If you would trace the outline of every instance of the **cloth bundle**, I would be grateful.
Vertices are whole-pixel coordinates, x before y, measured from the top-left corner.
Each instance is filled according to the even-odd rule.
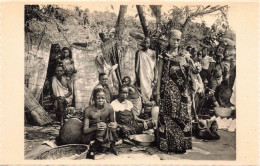
[[[224,130],[226,130],[230,132],[235,132],[236,130],[236,119],[228,118],[223,118],[217,117],[216,120],[218,124],[219,128],[219,129]]]
[[[218,125],[216,121],[214,120],[207,119],[205,120],[199,120],[199,122],[194,124],[193,128],[194,134],[197,138],[209,140],[216,140],[220,139],[220,137],[217,132],[218,128]]]

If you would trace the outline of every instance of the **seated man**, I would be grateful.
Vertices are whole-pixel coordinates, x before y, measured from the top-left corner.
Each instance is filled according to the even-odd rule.
[[[72,88],[72,84],[70,78],[64,76],[64,69],[62,65],[58,65],[55,70],[56,74],[52,79],[52,89],[51,93],[52,97],[55,101],[54,104],[56,108],[56,117],[60,124],[61,126],[65,121],[65,111],[66,107],[72,103],[72,99],[73,97],[72,93],[73,89]]]
[[[217,89],[221,84],[223,80],[223,75],[221,70],[217,70],[217,69],[213,71],[213,74],[210,80],[209,85],[209,92],[207,93],[211,94],[211,96],[215,106],[218,107],[219,107],[219,104],[217,100],[216,99],[216,91]]]
[[[220,105],[220,104],[216,97],[217,92],[216,94],[217,88],[218,90],[221,85],[223,80],[222,76],[222,72],[219,68],[218,70],[214,70],[212,75],[211,78],[208,83],[208,87],[205,90],[205,97],[200,100],[200,102],[198,110],[199,110],[198,112],[199,114],[201,110],[203,113],[201,114],[211,114],[213,113],[208,111],[212,109],[215,107],[219,107]]]
[[[94,159],[94,157],[95,153],[100,152],[104,152],[108,150],[109,147],[115,155],[118,155],[118,152],[115,146],[115,141],[117,140],[116,127],[116,123],[114,117],[114,111],[110,104],[106,103],[106,100],[105,93],[104,89],[98,88],[93,91],[93,94],[94,104],[87,107],[84,112],[84,116],[83,135],[82,139],[83,143],[85,143],[89,144],[91,140],[95,140],[94,144],[91,145],[86,158],[90,158]]]
[[[105,152],[110,149],[115,155],[119,154],[115,146],[115,141],[117,141],[117,137],[116,130],[117,125],[114,118],[114,112],[113,108],[109,104],[105,102],[105,94],[104,89],[94,89],[93,96],[94,104],[87,107],[83,112],[84,116],[83,122],[77,118],[72,118],[67,121],[61,128],[59,132],[59,136],[56,138],[56,142],[58,145],[73,144],[80,144],[84,143],[89,145],[92,140],[94,143],[90,145],[90,148],[88,152],[86,157],[89,158],[94,159],[96,153],[101,152]]]
[[[133,105],[127,98],[129,91],[129,89],[127,85],[122,85],[119,90],[119,98],[113,101],[111,104],[115,112],[115,114],[116,120],[119,125],[120,130],[122,135],[122,137],[126,138],[127,137],[130,135],[135,134],[140,134],[146,129],[153,128],[155,125],[153,121],[151,120],[145,120],[138,117],[137,114],[136,110],[135,110]]]
[[[110,103],[113,96],[112,95],[110,88],[108,86],[108,78],[107,74],[103,73],[100,73],[99,76],[99,83],[94,87],[93,91],[96,89],[100,88],[104,89],[105,93],[106,101],[108,103]],[[89,105],[93,105],[94,104],[93,97],[93,92],[91,96],[90,98],[90,102]]]

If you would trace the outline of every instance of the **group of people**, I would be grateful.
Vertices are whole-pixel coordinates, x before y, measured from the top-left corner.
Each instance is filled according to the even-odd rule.
[[[75,70],[74,63],[72,57],[71,49],[67,47],[64,47],[61,49],[59,44],[53,44],[51,47],[49,62],[47,73],[47,77],[46,75],[47,80],[44,89],[44,94],[47,90],[51,96],[54,101],[54,105],[56,110],[56,117],[58,121],[62,124],[65,122],[65,118],[64,111],[66,107],[72,105],[73,93],[73,82],[72,78],[73,76],[77,71]]]
[[[182,34],[179,30],[171,30],[168,39],[168,47],[158,56],[154,51],[150,49],[150,39],[146,37],[142,43],[142,49],[137,51],[135,58],[135,70],[136,78],[134,84],[129,76],[124,76],[117,95],[112,93],[108,86],[108,75],[105,73],[99,73],[99,81],[98,85],[94,87],[90,101],[90,105],[83,111],[84,117],[82,122],[75,119],[69,119],[65,124],[63,116],[58,118],[62,124],[60,133],[56,141],[62,144],[82,143],[89,144],[93,141],[87,154],[87,158],[94,158],[96,153],[108,151],[110,149],[114,154],[119,155],[115,145],[119,138],[126,138],[130,135],[143,133],[146,130],[154,130],[155,140],[157,147],[164,152],[185,153],[187,149],[192,149],[192,119],[198,120],[198,113],[203,113],[202,109],[208,113],[211,107],[228,107],[232,106],[230,99],[235,80],[235,61],[230,57],[234,57],[234,45],[229,41],[219,45],[215,51],[209,53],[207,47],[203,47],[202,51],[197,51],[195,47],[189,46],[186,49],[180,46]],[[59,116],[66,105],[70,102],[73,90],[71,84],[71,80],[65,71],[64,65],[56,65],[55,76],[52,77],[52,87],[55,100],[56,99]]]
[[[66,144],[79,143],[90,144],[91,141],[95,141],[90,147],[88,154],[88,158],[94,158],[95,154],[99,152],[105,152],[110,149],[114,154],[118,155],[118,152],[115,146],[115,142],[120,138],[128,138],[128,136],[135,134],[142,134],[144,130],[153,129],[156,127],[157,116],[159,108],[153,107],[146,117],[142,117],[142,108],[135,104],[130,101],[134,98],[141,99],[138,91],[131,83],[130,77],[124,77],[123,81],[123,85],[120,86],[118,95],[113,95],[110,90],[108,86],[108,75],[104,73],[99,73],[99,83],[94,87],[93,92],[91,96],[91,104],[85,109],[83,113],[84,117],[82,124],[76,119],[69,119],[65,124],[61,126],[60,134],[56,141],[59,145]],[[58,72],[59,68],[58,66],[55,71]]]

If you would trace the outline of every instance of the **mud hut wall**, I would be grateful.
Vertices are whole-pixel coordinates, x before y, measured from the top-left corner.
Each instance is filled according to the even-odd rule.
[[[36,100],[39,100],[41,95],[46,76],[48,64],[51,45],[51,42],[47,39],[39,35],[26,34],[25,37],[25,68],[24,66],[25,74],[25,85],[30,91],[32,93]]]
[[[74,78],[74,82],[75,102],[75,107],[78,109],[83,109],[89,105],[89,101],[92,93],[93,88],[98,84],[98,70],[95,62],[96,56],[100,55],[102,54],[101,49],[91,50],[84,49],[76,47],[72,48],[72,53],[75,66],[77,70],[77,72]]]
[[[130,47],[126,47],[125,52],[122,56],[121,59],[121,64],[120,68],[121,70],[121,74],[122,78],[125,76],[129,76],[131,78],[132,82],[132,85],[135,81],[135,54],[136,50]]]

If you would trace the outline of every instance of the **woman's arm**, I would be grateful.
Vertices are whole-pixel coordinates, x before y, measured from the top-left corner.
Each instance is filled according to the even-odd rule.
[[[142,119],[137,116],[137,112],[133,109],[131,110],[132,112],[134,117],[134,121],[135,119],[138,123],[139,122],[143,123],[144,129],[147,129],[148,127],[147,122],[146,124],[146,120]]]
[[[199,86],[202,92],[204,91],[204,85],[201,77],[198,73],[197,75],[199,84],[201,85]]]
[[[70,79],[71,78],[66,78],[67,82],[68,92],[68,94],[63,97],[66,98],[72,95],[72,83]]]
[[[134,121],[135,120],[138,122],[142,122],[142,124],[145,120],[142,119],[138,117],[137,113],[134,109],[130,110],[132,111],[134,117]]]
[[[158,63],[157,59],[155,59],[156,63],[154,69],[154,78],[153,83],[156,84],[158,80]],[[156,58],[156,54],[154,51],[155,56]]]
[[[50,87],[51,87],[50,90],[50,95],[55,101],[57,98],[58,97],[54,95],[53,90],[52,84],[53,80],[54,77],[51,78]]]
[[[192,86],[191,86],[194,93],[196,90],[196,83],[195,79],[197,79],[195,77],[197,76],[193,74],[191,70],[189,73],[189,75],[191,79]]]

